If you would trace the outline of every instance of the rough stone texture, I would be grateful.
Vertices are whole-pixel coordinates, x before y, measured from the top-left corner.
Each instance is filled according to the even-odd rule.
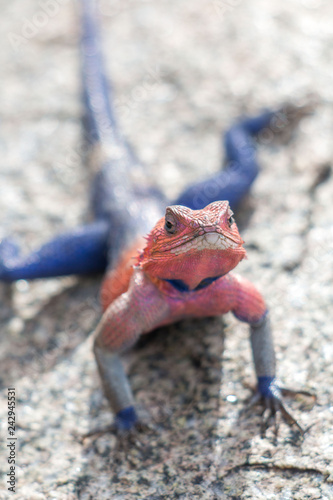
[[[254,380],[246,327],[228,316],[223,320],[190,321],[162,330],[125,357],[136,397],[154,425],[125,450],[111,434],[81,442],[79,435],[110,422],[110,412],[102,395],[88,336],[99,318],[98,279],[68,278],[0,286],[1,338],[1,438],[4,445],[7,435],[6,414],[7,386],[17,388],[17,494],[8,493],[3,479],[0,488],[2,499],[170,499],[333,499],[332,369],[333,177],[313,189],[321,169],[332,161],[332,108],[333,6],[329,0],[253,1],[232,0],[139,2],[102,0],[104,39],[108,68],[114,87],[121,126],[147,167],[148,173],[169,196],[175,195],[190,181],[215,171],[221,163],[220,133],[240,114],[287,101],[301,101],[309,92],[318,94],[316,114],[306,119],[288,141],[281,144],[269,133],[260,139],[261,172],[241,217],[249,258],[238,269],[262,289],[271,308],[281,378],[285,383],[317,392],[319,402],[309,411],[303,399],[289,404],[304,427],[312,426],[302,441],[283,424],[276,444],[271,430],[261,440],[259,410],[246,414],[240,413]],[[81,117],[78,41],[79,29],[77,5],[69,1],[1,0],[1,29],[0,133],[1,169],[0,198],[0,237],[13,233],[26,251],[59,231],[72,226],[87,217],[87,196],[90,174],[84,164],[81,142]],[[7,452],[2,446],[0,469],[8,473]]]

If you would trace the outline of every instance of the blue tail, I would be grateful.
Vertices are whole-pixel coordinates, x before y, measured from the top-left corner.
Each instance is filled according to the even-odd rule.
[[[227,162],[225,169],[205,180],[197,183],[187,188],[173,203],[187,206],[193,209],[201,209],[213,201],[222,200],[228,200],[233,211],[248,192],[258,173],[259,169],[257,161],[256,147],[253,137],[258,134],[261,130],[269,126],[275,112],[267,111],[254,118],[246,118],[241,121],[229,129],[224,136],[224,144],[226,152]]]

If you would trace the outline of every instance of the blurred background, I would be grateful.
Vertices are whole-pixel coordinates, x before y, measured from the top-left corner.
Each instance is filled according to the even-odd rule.
[[[145,166],[148,174],[171,199],[189,183],[215,172],[223,163],[221,134],[242,114],[254,114],[266,107],[275,108],[286,102],[303,104],[309,95],[315,95],[317,104],[314,114],[305,119],[288,139],[280,142],[270,135],[260,138],[259,157],[262,169],[243,211],[250,213],[242,232],[250,256],[238,269],[263,291],[271,309],[277,341],[280,372],[295,385],[318,391],[321,404],[300,419],[314,428],[302,449],[286,444],[273,453],[285,465],[291,457],[306,468],[323,467],[332,460],[332,360],[333,196],[331,176],[319,184],[321,172],[327,171],[332,161],[333,101],[332,63],[333,53],[333,4],[328,0],[291,0],[287,2],[258,0],[126,1],[100,0],[105,61],[114,93],[114,103],[121,128]],[[79,2],[70,0],[1,0],[0,91],[0,238],[13,233],[25,251],[34,248],[56,233],[80,223],[88,214],[88,196],[91,173],[84,162],[85,152],[82,141],[79,42]],[[20,390],[23,396],[34,386],[37,400],[32,404],[40,437],[49,432],[47,446],[51,446],[59,431],[47,421],[43,400],[50,394],[36,383],[41,373],[57,370],[58,363],[84,341],[98,319],[98,280],[78,281],[75,277],[32,283],[20,282],[9,289],[1,285],[1,326],[12,336],[3,338],[3,375],[30,373]],[[217,409],[223,446],[213,446],[212,441],[198,442],[197,464],[205,473],[206,481],[189,491],[193,478],[185,466],[177,488],[173,482],[159,490],[170,499],[178,487],[180,498],[223,498],[223,488],[216,483],[230,465],[242,462],[249,452],[254,461],[272,452],[270,445],[249,433],[250,425],[238,426],[237,413],[248,393],[241,380],[253,375],[246,328],[228,317],[231,334],[224,355],[221,406]],[[273,498],[305,498],[303,488],[314,487],[312,498],[332,498],[330,486],[304,475],[269,480],[250,472],[225,479],[235,498],[268,498],[267,492],[281,495]],[[95,467],[108,470],[100,450],[87,465],[69,437],[57,450],[67,454],[80,470],[57,463],[56,446],[49,459],[57,474],[78,482],[81,473],[90,474]],[[71,359],[75,388],[78,376],[85,395],[76,396],[86,405],[93,390],[100,390],[89,348],[82,357]],[[190,457],[192,444],[187,429],[177,422],[166,438],[175,445],[164,460],[177,471],[178,456]],[[146,486],[123,456],[124,473],[146,498],[153,498],[157,469],[146,464]],[[22,452],[29,474],[22,482],[40,481],[32,463],[41,467],[38,456],[39,438],[36,434],[30,446],[31,460]],[[147,370],[153,382],[145,397],[149,408],[160,386],[147,360],[143,356],[141,374]],[[66,390],[48,403],[65,420]],[[97,498],[102,498],[103,477],[85,487]],[[191,428],[203,439],[207,436],[199,411]],[[211,348],[220,336],[219,326],[210,325]],[[128,491],[122,482],[109,487],[107,495]],[[229,393],[240,396],[237,408],[225,402]],[[44,491],[50,492],[55,480],[45,473]],[[80,406],[81,415],[90,415],[87,406]],[[64,485],[62,498],[73,498]],[[161,450],[165,444],[162,437],[154,446]],[[29,372],[29,364],[33,358],[38,364]],[[70,425],[61,432],[70,437]],[[187,365],[178,369],[186,377]],[[86,425],[94,427],[95,417]],[[26,423],[33,416],[23,415]]]

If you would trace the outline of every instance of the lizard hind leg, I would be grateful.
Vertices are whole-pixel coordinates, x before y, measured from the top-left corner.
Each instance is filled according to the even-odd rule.
[[[34,279],[75,274],[88,274],[105,270],[107,254],[108,224],[104,221],[98,221],[75,229],[69,232],[61,234],[35,251],[25,256],[21,256],[18,248],[14,243],[9,240],[3,240],[0,244],[0,280],[10,282],[21,279]]]
[[[253,137],[270,124],[271,121],[274,116],[274,112],[266,111],[261,114],[252,118],[245,118],[234,125],[225,133],[224,140],[224,145],[226,152],[227,163],[225,168],[216,174],[205,180],[194,184],[186,189],[173,204],[177,204],[187,206],[194,210],[202,209],[207,205],[218,200],[228,200],[232,209],[234,209],[248,192],[258,173],[259,168],[256,155],[256,146],[254,142]]]

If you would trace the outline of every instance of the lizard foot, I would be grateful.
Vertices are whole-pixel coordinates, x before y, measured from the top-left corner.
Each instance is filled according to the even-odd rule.
[[[92,438],[92,443],[100,437],[106,434],[111,434],[116,437],[115,450],[122,452],[126,452],[134,448],[138,449],[143,448],[145,441],[150,437],[144,438],[144,436],[149,430],[151,434],[151,427],[140,422],[137,422],[131,429],[119,429],[115,423],[112,424],[103,428],[97,428],[83,435],[76,436],[83,446],[88,438]]]
[[[295,103],[285,103],[279,110],[276,115],[275,132],[279,135],[282,142],[288,142],[290,139],[295,128],[302,119],[312,114],[318,104],[316,95],[310,95],[305,98],[303,102]]]
[[[252,408],[254,405],[259,404],[263,405],[261,432],[262,437],[265,437],[265,433],[272,421],[274,428],[275,439],[278,434],[278,424],[277,415],[280,414],[283,420],[291,427],[296,427],[300,434],[303,436],[308,429],[303,429],[299,422],[295,419],[287,408],[283,400],[283,396],[292,396],[294,397],[300,395],[312,399],[313,403],[316,401],[316,396],[308,391],[299,390],[299,391],[281,387],[274,377],[258,377],[258,387],[256,392],[250,401],[249,408]]]
[[[148,431],[152,431],[152,425],[150,425],[146,422],[139,420],[133,407],[130,407],[120,411],[117,415],[114,422],[110,425],[103,428],[97,428],[81,436],[81,441],[84,442],[86,438],[95,437],[99,437],[105,434],[114,434],[124,446],[131,445],[138,443],[138,438],[139,434],[144,433]]]

